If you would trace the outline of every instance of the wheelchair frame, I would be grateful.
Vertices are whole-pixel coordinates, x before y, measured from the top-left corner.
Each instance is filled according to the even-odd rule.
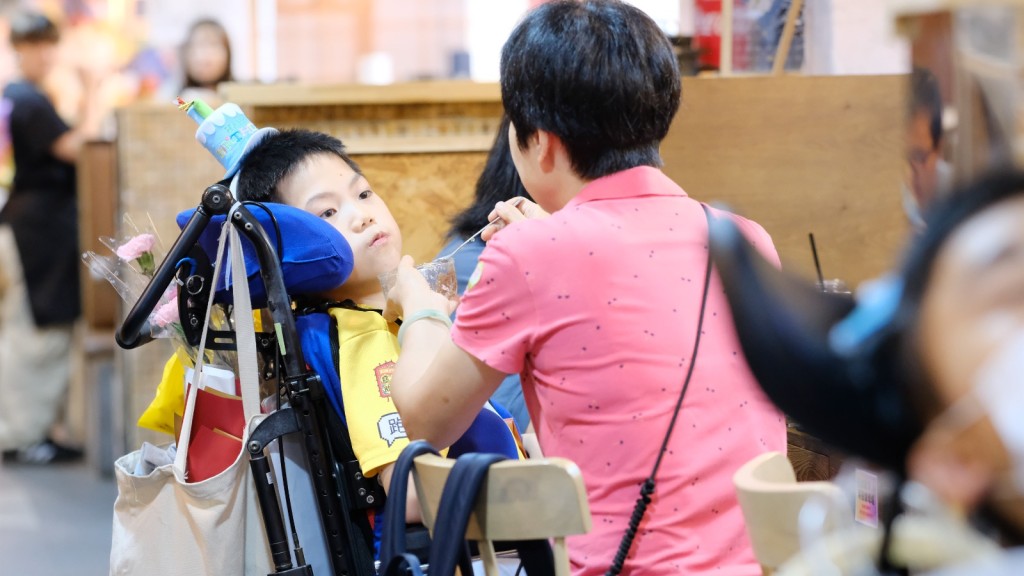
[[[253,244],[260,264],[260,273],[267,292],[267,305],[280,338],[281,361],[276,367],[290,405],[272,413],[253,430],[246,445],[260,509],[276,574],[286,576],[314,574],[305,560],[300,546],[296,546],[294,563],[290,549],[281,509],[270,473],[271,466],[265,451],[271,442],[291,433],[301,434],[334,575],[373,576],[376,572],[372,554],[358,538],[358,527],[349,521],[361,510],[354,510],[349,497],[358,478],[348,478],[342,466],[333,455],[338,454],[333,448],[352,450],[347,430],[342,430],[340,441],[349,445],[341,447],[332,446],[327,424],[325,393],[319,375],[307,369],[276,249],[259,221],[242,205],[237,208],[230,223]],[[178,263],[188,255],[214,216],[227,214],[237,202],[227,187],[219,183],[206,188],[198,207],[184,227],[143,293],[128,314],[115,336],[116,343],[123,349],[133,349],[150,341],[147,319],[177,272]]]

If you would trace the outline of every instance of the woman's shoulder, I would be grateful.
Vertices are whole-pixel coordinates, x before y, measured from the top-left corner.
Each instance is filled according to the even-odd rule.
[[[755,221],[731,212],[719,209],[711,208],[712,214],[716,217],[725,217],[730,219],[738,227],[740,231],[750,244],[754,247],[766,258],[777,266],[780,265],[778,255],[772,239],[770,235],[765,228]]]

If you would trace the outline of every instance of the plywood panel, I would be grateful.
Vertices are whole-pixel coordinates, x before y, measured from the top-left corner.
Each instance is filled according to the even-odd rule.
[[[763,225],[772,236],[786,267],[811,278],[814,269],[807,234],[814,232],[825,276],[844,279],[851,287],[888,269],[895,262],[908,230],[900,203],[904,76],[787,77],[689,78],[683,80],[683,104],[662,149],[666,173],[698,200],[722,202]]]
[[[476,177],[483,168],[486,152],[467,152],[462,153],[404,154],[380,154],[355,156],[372,187],[386,201],[402,232],[404,252],[412,255],[417,262],[432,259],[441,247],[452,217],[471,203]]]
[[[93,251],[102,255],[109,255],[109,250],[98,241],[99,237],[115,235],[117,214],[117,189],[116,156],[113,142],[89,142],[83,148],[77,167],[77,191],[79,211],[80,233],[79,244],[82,252]],[[93,277],[84,267],[82,273],[82,294],[83,316],[89,329],[111,329],[114,325],[118,300],[118,296],[106,279]]]

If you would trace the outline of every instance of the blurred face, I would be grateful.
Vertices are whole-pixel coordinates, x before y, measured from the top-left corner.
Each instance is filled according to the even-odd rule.
[[[184,50],[185,64],[186,69],[193,79],[204,86],[212,86],[226,73],[228,66],[228,50],[225,45],[225,41],[220,31],[212,26],[199,26],[193,33]]]
[[[17,56],[18,65],[25,79],[33,83],[41,83],[53,69],[57,59],[57,44],[50,42],[26,42],[14,45],[14,49]]]
[[[396,269],[402,254],[402,238],[397,224],[383,200],[372,191],[367,180],[351,168],[344,160],[333,154],[319,154],[309,158],[282,180],[277,189],[284,203],[300,208],[325,220],[342,233],[351,246],[354,258],[354,269],[349,279],[337,295],[341,297],[355,299],[382,293],[378,275]]]
[[[1024,199],[1019,197],[998,204],[978,214],[951,235],[937,257],[927,292],[922,302],[918,335],[925,372],[939,400],[940,418],[934,419],[917,452],[915,475],[953,502],[971,506],[987,491],[998,488],[1003,492],[998,499],[1004,513],[1012,517],[1023,511],[1024,493],[1007,499],[1007,477],[1011,468],[1011,460],[1006,448],[1009,438],[992,424],[992,409],[977,401],[979,385],[991,381],[993,362],[1015,362],[1015,355],[1024,363],[1024,354],[1007,354],[1006,344],[1018,341],[1024,329]],[[999,387],[1024,386],[1024,371],[1011,368],[997,372]],[[1003,388],[995,397],[1012,403],[1014,394]],[[1024,514],[1020,514],[1020,526],[1024,527]]]
[[[938,151],[935,147],[932,138],[930,128],[930,119],[928,113],[919,111],[915,113],[907,127],[907,158],[909,166],[909,184],[917,201],[919,206],[923,209],[934,199],[938,185],[937,176],[937,164],[939,157]]]

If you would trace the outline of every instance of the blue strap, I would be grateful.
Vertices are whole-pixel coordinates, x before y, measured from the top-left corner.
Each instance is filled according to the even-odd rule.
[[[332,327],[333,320],[329,314],[317,312],[296,316],[296,327],[299,333],[304,356],[311,369],[320,376],[325,392],[332,407],[346,426],[340,379],[338,366],[334,366],[333,362],[336,352],[331,341]]]

